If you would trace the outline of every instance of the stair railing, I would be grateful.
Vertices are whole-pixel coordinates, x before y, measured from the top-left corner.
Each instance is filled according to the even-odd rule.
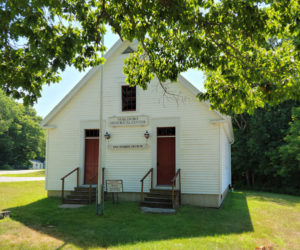
[[[79,167],[76,168],[63,177],[61,178],[62,182],[62,204],[64,201],[64,188],[65,178],[72,174],[73,172],[77,171],[77,187],[79,187]]]
[[[98,173],[94,175],[90,178],[89,178],[88,182],[89,186],[89,203],[93,202],[92,201],[92,183],[93,185],[92,180],[96,177],[98,177]],[[102,182],[104,186],[104,172],[105,168],[102,168]]]
[[[179,205],[181,205],[181,169],[178,169],[173,179],[171,180],[172,184],[172,205],[174,209],[175,205],[175,194],[176,180],[178,176],[178,180],[179,188],[178,186],[179,198]]]
[[[143,191],[144,181],[147,176],[151,173],[151,190],[153,187],[153,168],[151,168],[144,176],[140,181],[141,183],[141,201],[143,201],[144,192]]]
[[[92,183],[93,185],[92,180],[96,177],[98,177],[98,173],[96,174],[94,174],[91,178],[90,177],[88,181],[89,187],[89,205],[91,203],[92,199],[91,195],[92,197]]]

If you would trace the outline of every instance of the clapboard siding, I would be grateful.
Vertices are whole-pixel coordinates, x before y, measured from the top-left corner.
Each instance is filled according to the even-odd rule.
[[[221,188],[220,179],[220,161],[220,150],[219,146],[220,138],[220,132],[219,125],[214,125],[209,121],[221,118],[204,103],[199,101],[182,83],[167,83],[168,91],[175,95],[165,95],[157,79],[152,80],[146,92],[137,86],[137,110],[132,112],[121,112],[121,86],[125,84],[125,78],[122,73],[123,61],[126,56],[121,54],[129,44],[125,41],[106,62],[104,68],[104,79],[103,114],[104,124],[103,131],[111,132],[111,140],[103,142],[103,162],[105,169],[105,179],[123,179],[124,192],[140,192],[140,180],[149,169],[156,166],[156,126],[176,126],[176,168],[182,168],[182,192],[197,194],[219,194]],[[99,120],[100,90],[100,69],[63,108],[51,121],[56,128],[48,130],[47,159],[48,164],[47,177],[47,190],[59,190],[61,186],[60,178],[79,165],[81,169],[81,182],[84,169],[83,162],[84,152],[83,129]],[[108,127],[108,118],[112,116],[126,116],[129,115],[146,115],[150,118],[148,126],[126,127]],[[149,145],[142,149],[111,149],[109,145],[127,143],[145,143]],[[75,179],[70,178],[67,182],[65,189],[69,190],[74,187]],[[147,142],[143,135],[147,129],[151,135]],[[149,190],[150,184],[148,177],[145,183],[145,191]],[[156,178],[156,170],[154,170],[154,178]]]
[[[231,185],[231,147],[225,132],[227,124],[223,124],[221,128],[220,126],[221,136],[221,156],[222,162],[221,160],[222,178],[222,188],[221,192],[223,193],[228,186],[230,183]]]
[[[80,149],[80,121],[85,120],[92,120],[99,119],[99,103],[100,105],[99,96],[99,74],[97,74],[74,96],[70,102],[66,104],[62,110],[55,116],[51,123],[55,125],[56,129],[48,129],[49,143],[48,161],[47,182],[47,190],[61,190],[61,182],[60,178],[77,167],[81,167],[80,172],[82,180],[84,171],[81,161],[82,153]],[[67,178],[65,186],[66,190],[72,190],[76,182],[75,173]]]

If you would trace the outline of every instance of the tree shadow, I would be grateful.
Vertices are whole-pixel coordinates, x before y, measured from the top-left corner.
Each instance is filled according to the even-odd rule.
[[[220,209],[206,208],[202,208],[190,206],[182,206],[175,215],[145,214],[141,212],[137,202],[121,202],[113,205],[110,201],[105,203],[105,212],[104,216],[99,216],[95,215],[95,205],[91,205],[75,209],[59,209],[60,200],[53,198],[42,199],[25,206],[10,208],[11,214],[11,218],[22,223],[28,227],[82,248],[103,247],[109,247],[143,242],[165,240],[179,238],[201,237],[218,235],[237,234],[253,231],[253,228],[245,195],[242,193],[230,193]]]
[[[244,191],[245,195],[249,198],[254,198],[254,199],[259,201],[277,203],[275,204],[281,205],[292,206],[292,207],[296,206],[299,202],[299,196],[295,196],[291,195],[274,193],[266,192]]]

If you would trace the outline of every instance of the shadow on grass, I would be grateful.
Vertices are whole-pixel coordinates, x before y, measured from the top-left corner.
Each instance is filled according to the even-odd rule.
[[[299,196],[297,196],[282,194],[266,192],[246,191],[244,191],[246,196],[249,198],[255,198],[255,200],[266,202],[270,202],[275,203],[279,205],[283,205],[295,207],[299,202]]]
[[[229,193],[221,209],[201,208],[190,206],[182,206],[175,215],[144,214],[140,212],[138,203],[130,202],[122,202],[118,204],[113,204],[109,202],[105,202],[105,212],[104,216],[95,216],[95,205],[74,209],[59,209],[60,200],[53,198],[48,198],[40,200],[25,206],[10,208],[12,219],[20,222],[33,229],[52,236],[71,244],[84,248],[95,247],[107,247],[119,245],[133,244],[139,242],[143,242],[165,240],[177,238],[185,238],[232,234],[237,234],[253,230],[246,199],[244,193]]]

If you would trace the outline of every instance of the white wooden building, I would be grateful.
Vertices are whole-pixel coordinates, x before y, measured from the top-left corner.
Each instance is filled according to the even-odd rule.
[[[125,77],[122,72],[123,62],[128,55],[128,48],[136,49],[137,44],[119,41],[107,52],[103,72],[103,134],[110,134],[110,139],[100,138],[100,142],[103,150],[101,160],[105,171],[104,180],[123,180],[123,192],[119,197],[124,200],[140,200],[141,184],[140,179],[153,167],[153,186],[157,188],[168,189],[177,170],[181,169],[181,181],[182,203],[219,208],[231,183],[231,145],[234,141],[232,127],[231,118],[209,109],[209,104],[198,100],[195,96],[199,91],[181,75],[176,83],[166,83],[168,91],[176,95],[165,95],[156,78],[152,81],[146,91],[138,87],[130,89],[125,82]],[[97,173],[98,165],[98,156],[100,100],[101,65],[89,71],[78,83],[46,117],[42,122],[42,126],[47,129],[46,166],[46,188],[49,196],[58,196],[61,192],[61,178],[75,168],[79,167],[79,179],[80,185],[88,183],[90,177]],[[65,190],[73,190],[76,182],[76,175],[71,175],[66,179]],[[144,191],[148,193],[150,186],[150,178],[145,178]],[[150,137],[146,139],[148,131]]]
[[[44,169],[44,163],[38,160],[30,160],[30,161],[32,165],[32,169]]]

